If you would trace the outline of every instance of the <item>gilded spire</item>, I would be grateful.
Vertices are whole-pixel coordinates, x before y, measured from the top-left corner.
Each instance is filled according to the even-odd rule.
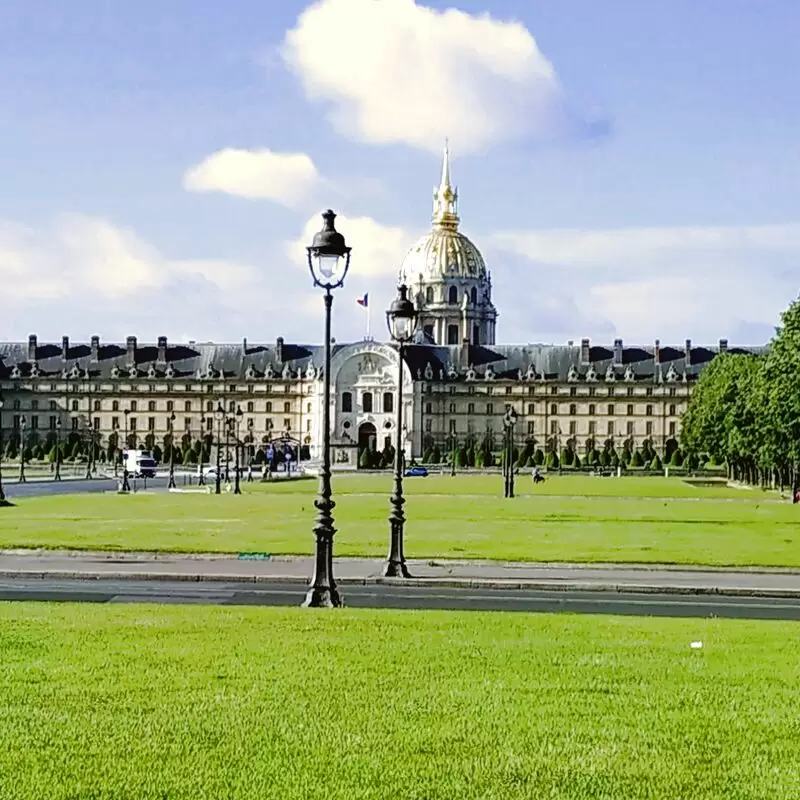
[[[443,227],[457,229],[459,222],[457,211],[458,193],[451,185],[450,172],[449,142],[445,139],[441,178],[440,185],[434,192],[433,223],[435,227]]]

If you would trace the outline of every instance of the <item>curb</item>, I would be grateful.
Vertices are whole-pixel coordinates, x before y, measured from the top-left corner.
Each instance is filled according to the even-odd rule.
[[[568,592],[573,591],[648,594],[748,597],[800,599],[800,589],[637,584],[620,584],[596,581],[544,580],[527,581],[465,578],[386,578],[379,575],[363,578],[346,577],[337,579],[337,584],[365,586],[378,585],[419,588],[424,587],[466,589],[519,590]],[[0,578],[54,579],[166,581],[187,582],[220,582],[254,584],[306,584],[307,578],[286,575],[264,576],[245,576],[241,575],[134,572],[84,572],[68,570],[1,570]]]

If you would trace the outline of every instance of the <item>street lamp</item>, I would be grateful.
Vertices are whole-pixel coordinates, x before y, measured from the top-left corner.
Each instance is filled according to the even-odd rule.
[[[176,488],[174,469],[174,422],[176,418],[174,411],[173,411],[168,419],[170,450],[169,478],[168,483],[168,489]]]
[[[120,491],[128,493],[130,491],[130,487],[128,479],[128,467],[127,452],[129,444],[128,439],[128,422],[130,411],[130,409],[125,409],[123,413],[124,417],[124,432],[125,436],[123,449],[121,453],[123,465],[123,483]]]
[[[509,407],[504,415],[503,422],[505,433],[504,479],[504,497],[509,498],[514,498],[514,478],[513,449],[514,437],[513,433],[517,418],[517,414],[513,407]]]
[[[56,448],[55,471],[54,478],[57,482],[61,480],[61,434],[62,421],[60,415],[56,420]]]
[[[314,531],[316,537],[314,570],[312,580],[303,605],[310,607],[339,607],[342,602],[333,577],[333,539],[335,532],[332,510],[336,506],[332,499],[330,446],[331,360],[331,326],[332,290],[342,286],[349,268],[351,248],[346,246],[344,237],[334,227],[335,213],[329,209],[322,215],[324,222],[322,230],[315,234],[311,246],[307,248],[308,261],[314,285],[324,290],[325,320],[324,351],[324,382],[322,448],[323,461],[320,473],[319,492],[314,504],[318,511],[315,522]]]
[[[240,469],[239,446],[239,438],[240,426],[243,413],[240,405],[238,406],[235,415],[235,439],[234,443],[235,449],[235,466],[234,489],[234,494],[239,495],[241,494],[240,482]]]
[[[225,414],[224,410],[220,402],[214,413],[214,416],[217,422],[217,439],[216,462],[215,490],[215,494],[221,494],[221,446],[222,424]]]
[[[0,507],[11,505],[5,496],[2,481],[2,460],[4,443],[3,440],[3,423],[2,415],[4,404],[4,398],[2,394],[0,394]]]
[[[205,481],[203,471],[203,464],[205,444],[205,412],[201,400],[201,422],[199,439],[200,443],[198,462],[198,485],[205,485]]]
[[[449,436],[451,443],[451,475],[453,478],[456,474],[456,461],[457,441],[457,437],[454,431],[452,431]]]
[[[24,468],[25,464],[24,452],[25,448],[24,443],[25,439],[26,419],[23,415],[20,422],[20,456],[19,483],[24,483],[26,480]]]
[[[389,518],[391,535],[389,555],[384,573],[385,577],[410,577],[404,558],[404,526],[405,518],[403,507],[405,502],[402,489],[403,473],[403,400],[402,396],[404,372],[404,348],[412,339],[417,328],[418,315],[413,303],[407,298],[408,291],[406,285],[401,285],[398,289],[398,295],[386,313],[388,326],[391,337],[398,345],[398,377],[395,463],[393,493],[390,499],[392,510]]]

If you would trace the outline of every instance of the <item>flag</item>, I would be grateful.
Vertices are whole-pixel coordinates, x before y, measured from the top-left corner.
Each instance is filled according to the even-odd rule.
[[[359,298],[357,299],[357,303],[363,307],[367,308],[368,306],[368,293],[364,293],[366,294],[362,297],[364,298]]]

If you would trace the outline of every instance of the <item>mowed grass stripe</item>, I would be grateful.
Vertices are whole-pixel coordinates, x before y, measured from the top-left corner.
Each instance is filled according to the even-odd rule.
[[[343,610],[327,614],[298,609],[0,604],[0,771],[3,800],[60,800],[89,797],[135,800],[221,798],[228,800],[348,800],[554,797],[563,798],[761,798],[794,800],[800,792],[800,755],[796,703],[800,666],[798,627],[794,623],[626,618],[593,616]],[[688,647],[696,639],[704,642],[701,651]]]
[[[440,477],[408,482],[410,489],[407,501],[406,553],[409,558],[468,558],[496,560],[701,564],[719,566],[800,566],[800,508],[757,491],[749,501],[721,502],[716,492],[733,490],[691,486],[676,479],[562,479],[559,491],[550,495],[531,493],[507,501],[498,496],[494,477]],[[313,552],[314,484],[305,483],[245,485],[244,496],[152,493],[122,497],[115,494],[55,496],[20,500],[17,506],[0,512],[0,547],[226,553],[251,552],[306,555]],[[388,538],[389,493],[364,493],[363,486],[377,484],[377,477],[345,477],[335,497],[336,555],[385,557]],[[631,490],[632,498],[585,495],[594,488],[612,483]],[[681,499],[641,497],[655,486],[662,492],[674,491]],[[439,485],[438,492],[414,493],[412,487]],[[695,502],[685,503],[685,491],[692,491]],[[563,496],[569,486],[582,494]]]

